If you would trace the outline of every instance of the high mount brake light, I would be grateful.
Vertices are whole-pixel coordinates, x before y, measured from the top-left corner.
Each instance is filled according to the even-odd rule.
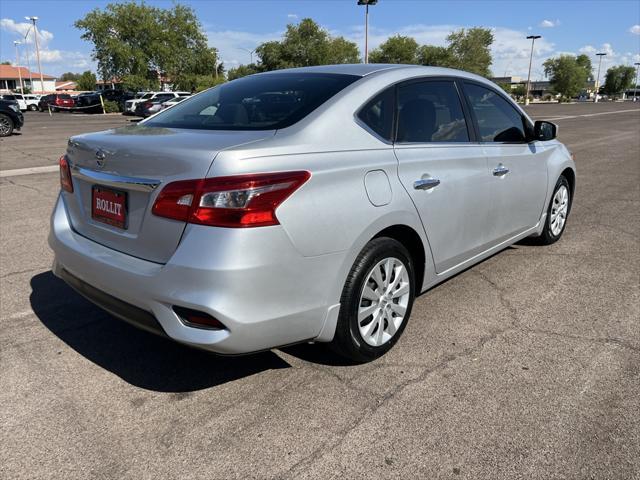
[[[70,167],[65,155],[64,155],[59,158],[60,176],[60,183],[62,190],[73,193],[73,185]]]
[[[151,211],[156,215],[195,224],[224,227],[240,228],[275,225],[279,224],[275,211],[290,195],[307,181],[311,175],[309,171],[296,171],[292,172],[263,173],[171,182],[165,186],[158,196]]]

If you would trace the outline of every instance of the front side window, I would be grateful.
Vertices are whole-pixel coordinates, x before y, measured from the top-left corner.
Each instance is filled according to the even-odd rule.
[[[508,101],[498,94],[490,89],[475,84],[465,83],[465,90],[477,120],[481,142],[522,142],[526,141],[524,118]]]
[[[367,103],[358,113],[358,118],[374,132],[385,140],[392,141],[392,131],[394,110],[395,96],[394,89],[390,88],[379,94]]]
[[[398,97],[398,119],[397,142],[437,142],[469,142],[469,137],[460,99],[454,81],[426,81],[400,86]]]
[[[249,76],[220,85],[181,102],[173,108],[163,111],[144,124],[151,126],[175,128],[217,130],[267,130],[284,128],[296,123],[343,89],[361,77],[352,75],[309,73],[276,73]]]

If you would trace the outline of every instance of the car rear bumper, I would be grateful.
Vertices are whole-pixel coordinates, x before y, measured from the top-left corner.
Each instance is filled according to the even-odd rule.
[[[63,199],[59,197],[52,216],[49,243],[55,254],[53,272],[90,300],[116,316],[147,330],[166,335],[174,340],[223,354],[242,354],[318,338],[321,333],[326,336],[325,322],[336,313],[339,299],[329,298],[329,285],[334,285],[344,259],[344,252],[314,257],[303,257],[293,246],[283,229],[279,226],[248,229],[228,229],[189,225],[175,253],[167,264],[157,264],[110,249],[78,234],[71,228]],[[209,330],[187,326],[173,310],[174,305],[204,312],[223,323],[227,328],[223,330]]]

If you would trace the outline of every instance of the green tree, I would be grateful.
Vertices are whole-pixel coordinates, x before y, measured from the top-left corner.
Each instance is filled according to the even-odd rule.
[[[12,62],[8,61],[2,61],[0,64],[1,65],[12,65]]]
[[[593,69],[592,65],[591,60],[588,55],[584,54],[576,56],[576,61],[578,65],[582,67],[586,71],[587,77],[587,81],[592,81],[594,76],[593,75]]]
[[[424,45],[420,47],[418,54],[418,63],[422,65],[431,66],[450,67],[453,62],[450,50],[446,47],[429,45]]]
[[[99,73],[103,79],[120,78],[127,85],[142,88],[158,88],[160,75],[170,78],[172,82],[179,83],[182,76],[195,75],[210,75],[214,70],[217,63],[217,50],[207,46],[207,39],[195,14],[191,8],[178,4],[169,9],[165,9],[131,1],[130,2],[109,4],[103,9],[94,9],[83,18],[75,22],[75,26],[82,31],[81,39],[93,43],[93,58],[97,60]]]
[[[490,48],[494,40],[494,36],[490,29],[478,27],[466,29],[461,29],[453,32],[447,36],[448,46],[448,50],[451,56],[451,67],[463,70],[487,77],[491,75],[490,68],[492,62],[492,58]]]
[[[78,77],[75,81],[77,85],[78,90],[85,91],[91,91],[95,89],[97,80],[95,75],[90,71],[86,71],[81,74]]]
[[[396,35],[389,38],[377,48],[370,52],[369,57],[369,62],[374,63],[405,64],[414,64],[418,63],[418,54],[419,46],[414,38],[406,36]]]
[[[306,18],[296,24],[289,24],[282,40],[263,43],[255,50],[260,60],[257,67],[262,71],[267,71],[285,68],[342,63],[357,63],[359,59],[359,52],[356,44],[346,40],[342,37],[332,37],[316,23],[312,19]]]
[[[546,60],[543,65],[546,75],[549,77],[552,90],[566,98],[576,97],[585,86],[589,75],[585,67],[584,63],[578,63],[577,58],[571,55],[560,55],[559,57],[551,58]]]
[[[605,82],[603,92],[609,95],[618,95],[632,87],[635,77],[635,71],[633,67],[629,66],[620,65],[618,66],[612,67],[607,70],[605,78]]]
[[[369,58],[372,63],[397,63],[416,64],[454,68],[468,71],[485,76],[490,76],[490,67],[492,60],[490,49],[494,39],[493,34],[490,29],[476,27],[468,29],[461,29],[450,33],[447,37],[448,46],[420,45],[411,37],[397,35],[390,38],[376,49],[371,52]]]
[[[239,65],[238,67],[232,68],[228,71],[227,79],[231,81],[242,77],[260,72],[262,70],[254,63],[246,65]]]
[[[58,77],[59,82],[60,81],[77,81],[77,80],[80,75],[76,73],[72,72],[66,72],[62,74]]]

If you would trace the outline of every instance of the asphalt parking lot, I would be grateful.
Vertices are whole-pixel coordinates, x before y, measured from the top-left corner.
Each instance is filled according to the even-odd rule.
[[[519,243],[419,296],[404,336],[389,354],[368,365],[345,366],[318,345],[304,345],[244,357],[224,358],[193,350],[134,329],[92,306],[50,273],[52,255],[46,244],[49,215],[58,191],[57,172],[0,177],[0,433],[0,478],[106,478],[240,478],[325,479],[336,478],[639,479],[640,472],[640,104],[624,103],[533,105],[527,109],[534,117],[551,119],[559,125],[560,138],[575,153],[578,172],[577,194],[563,240],[546,248]],[[55,165],[69,135],[125,124],[129,119],[119,116],[28,113],[22,134],[0,140],[0,171]]]

